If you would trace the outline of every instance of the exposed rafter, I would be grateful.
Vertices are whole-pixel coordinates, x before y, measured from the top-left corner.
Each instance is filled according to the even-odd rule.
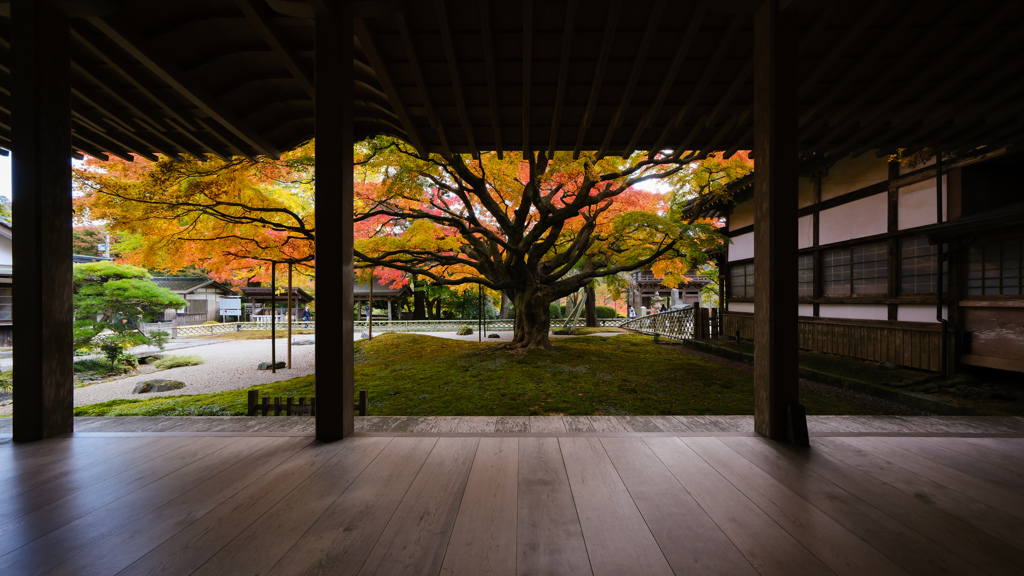
[[[280,151],[260,134],[240,121],[232,112],[211,97],[207,89],[187,76],[169,59],[155,50],[128,24],[113,18],[92,17],[87,20],[116,43],[126,52],[136,59],[155,75],[232,133],[252,147],[255,153],[268,155],[275,158],[280,156]]]
[[[530,143],[530,137],[532,102],[531,93],[532,86],[533,44],[533,0],[524,0],[523,5],[523,30],[522,39],[523,43],[522,56],[522,144],[523,156],[532,155],[532,149]]]
[[[575,24],[577,4],[576,0],[568,0],[566,6],[566,15],[563,27],[562,52],[560,58],[559,75],[549,141],[548,152],[549,157],[554,154],[557,144],[558,133],[561,127],[563,111],[566,93],[566,88],[571,60],[571,54]]]
[[[272,20],[272,16],[264,0],[235,0],[236,4],[243,13],[252,27],[262,36],[281,62],[289,71],[309,97],[315,98],[315,89],[310,75],[301,66],[292,50],[286,45],[283,37],[277,27]]]
[[[669,123],[665,125],[662,133],[649,150],[651,157],[663,148],[671,133],[681,126],[685,118],[697,105],[712,77],[716,74],[727,49],[731,45],[743,22],[743,17],[735,16],[729,26],[718,45],[710,62],[706,65],[698,83],[690,92],[690,96],[684,106],[678,110]]]
[[[501,121],[498,112],[498,97],[494,53],[494,49],[490,11],[490,0],[480,0],[480,21],[482,40],[482,51],[484,56],[486,80],[487,81],[490,113],[497,157],[502,160],[504,156]]]
[[[480,155],[477,147],[472,125],[469,118],[463,94],[462,83],[459,72],[458,61],[453,44],[452,35],[445,6],[445,0],[435,0],[435,4],[439,28],[449,71],[452,89],[459,114],[459,118],[470,150],[474,157]]]
[[[395,17],[404,49],[416,81],[417,86],[422,97],[427,117],[432,129],[436,131],[441,144],[442,151],[449,156],[453,154],[447,138],[445,130],[439,121],[434,111],[423,74],[404,14],[398,13]]]
[[[611,52],[621,6],[621,0],[613,0],[609,8],[607,20],[601,45],[587,106],[579,125],[579,130],[576,143],[573,149],[573,158],[578,159],[584,145],[586,134],[593,119],[594,113],[602,86],[607,65]]]
[[[618,129],[631,103],[636,86],[648,57],[649,52],[655,36],[655,32],[660,22],[665,4],[665,0],[655,0],[650,3],[651,9],[646,28],[636,53],[631,71],[622,96],[607,129],[604,139],[597,153],[598,158],[605,156]]]
[[[410,119],[404,103],[394,86],[386,65],[381,57],[373,39],[362,19],[354,19],[354,30],[367,57],[376,73],[376,77],[383,89],[397,117],[408,140],[422,156],[426,154],[427,150],[414,125]]]
[[[690,20],[683,38],[678,44],[669,67],[666,71],[660,88],[654,102],[643,115],[621,156],[628,157],[634,152],[642,135],[649,128],[653,121],[659,114],[669,93],[675,84],[676,78],[691,47],[703,20],[706,9],[704,4],[699,4]]]

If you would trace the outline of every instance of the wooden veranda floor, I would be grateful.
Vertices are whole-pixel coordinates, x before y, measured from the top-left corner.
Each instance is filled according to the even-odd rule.
[[[0,426],[0,571],[4,574],[592,574],[1012,574],[1024,565],[1024,419],[852,417],[810,418],[812,448],[799,450],[753,436],[746,417],[527,418],[506,431],[498,419],[364,419],[356,436],[330,444],[316,443],[303,429],[309,418],[255,419],[78,419],[76,435],[19,446],[9,441],[9,421]]]

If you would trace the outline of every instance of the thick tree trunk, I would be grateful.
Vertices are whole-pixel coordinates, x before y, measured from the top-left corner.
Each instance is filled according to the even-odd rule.
[[[597,327],[598,325],[596,310],[596,294],[594,288],[590,283],[585,286],[585,290],[586,298],[585,305],[586,327]]]
[[[427,316],[425,304],[425,293],[422,291],[414,291],[413,316],[413,320],[426,320]]]
[[[549,333],[550,329],[550,310],[549,306],[551,299],[545,289],[534,287],[513,293],[513,301],[516,311],[512,346],[517,348],[534,349],[546,348],[550,347]]]
[[[439,320],[442,319],[442,300],[440,297],[436,299],[436,314],[435,318]]]
[[[503,290],[501,293],[501,301],[499,313],[499,319],[508,319],[510,314],[509,306],[510,300],[506,293]]]

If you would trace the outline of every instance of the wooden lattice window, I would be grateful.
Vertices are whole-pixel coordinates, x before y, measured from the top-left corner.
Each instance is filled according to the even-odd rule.
[[[1022,274],[1022,255],[1024,255],[1024,240],[1013,240],[970,247],[968,254],[967,295],[1002,295],[1015,296],[1023,294],[1024,278]]]
[[[803,297],[813,297],[814,276],[813,255],[808,254],[798,256],[798,296]]]
[[[5,287],[0,289],[0,324],[8,324],[12,323],[13,307],[12,287]]]
[[[754,295],[754,266],[752,262],[748,264],[736,264],[730,265],[729,272],[729,279],[728,292],[730,297],[739,298],[752,298]]]
[[[888,252],[886,243],[878,243],[845,249],[831,250],[823,253],[822,272],[823,291],[825,295],[836,296],[885,294],[887,290],[888,276]]]

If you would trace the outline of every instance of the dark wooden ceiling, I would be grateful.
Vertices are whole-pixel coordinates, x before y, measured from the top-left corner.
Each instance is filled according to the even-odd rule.
[[[720,1],[652,0],[641,3],[610,0],[549,0],[526,2],[483,0],[395,0],[356,3],[356,137],[389,133],[431,152],[596,150],[609,156],[650,149],[732,150],[752,147],[752,84],[753,16],[746,10],[722,11]],[[96,10],[72,22],[73,128],[75,149],[93,155],[275,155],[314,136],[314,9],[303,0],[175,0],[171,2],[121,2],[94,1]],[[945,149],[1013,145],[1024,135],[1024,1],[876,1],[797,2],[801,36],[799,65],[800,142],[803,154],[836,158],[875,149],[937,147]],[[10,148],[10,18],[0,15],[0,146]]]

